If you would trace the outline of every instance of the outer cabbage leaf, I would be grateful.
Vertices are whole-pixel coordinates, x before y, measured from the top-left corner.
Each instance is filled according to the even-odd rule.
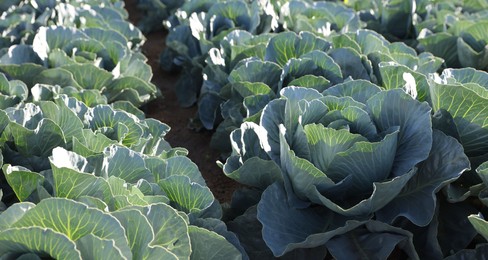
[[[469,169],[469,160],[463,152],[462,147],[454,138],[447,136],[441,132],[436,130],[433,134],[433,145],[428,158],[418,165],[419,170],[396,197],[383,209],[376,213],[377,219],[387,223],[392,223],[397,217],[402,216],[407,218],[413,223],[419,226],[425,226],[433,220],[436,204],[436,194],[441,188],[457,179],[465,170]]]
[[[241,253],[231,244],[223,237],[215,233],[199,227],[195,226],[189,226],[189,233],[192,244],[192,249],[191,259],[223,259],[221,258],[230,259],[242,259]]]
[[[483,216],[477,215],[470,215],[468,218],[470,223],[473,225],[477,232],[481,234],[485,239],[488,239],[488,224],[486,220],[484,220]]]
[[[358,52],[351,48],[347,47],[343,48],[332,49],[329,54],[340,67],[342,72],[343,78],[351,77],[354,79],[363,79],[372,81],[370,74],[372,68],[369,68],[368,64],[365,60]]]
[[[411,233],[400,228],[394,227],[378,221],[369,221],[365,225],[341,235],[335,237],[328,241],[326,245],[332,256],[338,259],[353,259],[363,257],[365,256],[380,259],[386,259],[391,256],[394,249],[399,248],[412,259],[417,259],[418,256],[413,245],[413,237]]]
[[[201,185],[197,183],[191,182],[189,178],[185,176],[171,176],[158,183],[165,192],[170,200],[177,209],[196,216],[202,215],[206,209],[210,209],[215,200],[209,188]]]
[[[0,109],[5,109],[8,107],[12,107],[27,99],[28,95],[28,91],[27,87],[23,82],[16,80],[12,81],[8,81],[4,74],[0,74]]]
[[[488,69],[488,34],[484,28],[488,25],[488,21],[480,21],[462,31],[459,38],[457,40],[457,50],[460,62],[462,67],[472,67],[478,69],[484,70]]]
[[[381,88],[374,84],[369,81],[363,80],[355,80],[351,81],[346,81],[340,84],[338,84],[327,89],[322,93],[325,95],[331,95],[339,97],[351,96],[355,100],[359,102],[364,103],[372,96],[381,91]]]
[[[47,228],[59,233],[65,234],[70,240],[75,241],[88,234],[92,234],[103,239],[110,239],[114,241],[116,247],[125,255],[131,255],[130,249],[123,229],[119,222],[113,217],[94,208],[89,208],[85,205],[71,200],[56,198],[44,200],[29,210],[20,218],[10,226],[7,230],[11,228],[27,228],[32,227]],[[39,218],[44,220],[41,224]]]
[[[32,156],[47,157],[54,148],[58,146],[66,146],[65,141],[66,140],[62,130],[56,123],[49,119],[44,119],[39,121],[38,125],[32,130],[13,122],[9,123],[9,129],[17,148],[19,152],[25,156]]]
[[[179,212],[165,204],[152,204],[144,207],[136,206],[129,207],[128,209],[137,209],[146,217],[151,226],[152,230],[154,233],[154,239],[150,241],[150,245],[158,245],[167,249],[179,258],[189,259],[190,253],[190,238],[188,232],[188,226],[184,218],[177,213]]]
[[[426,51],[430,52],[436,56],[441,57],[445,60],[447,65],[451,67],[460,67],[460,62],[458,57],[457,46],[457,37],[447,33],[436,33],[438,34],[428,35],[424,36],[421,34],[418,39],[420,43],[422,48]]]
[[[122,255],[122,253],[115,245],[113,240],[102,239],[92,234],[89,234],[81,238],[76,241],[76,246],[79,250],[83,259],[94,259],[107,257],[111,256],[115,256],[121,259],[128,259],[129,257]]]
[[[474,259],[482,259],[488,257],[488,244],[478,244],[475,249],[468,249],[462,250],[455,254],[444,259],[449,260],[453,260]]]
[[[15,166],[14,167],[8,164],[4,164],[2,169],[5,177],[10,186],[13,190],[17,197],[20,202],[26,201],[35,190],[37,190],[38,185],[41,185],[44,181],[44,176],[38,173],[30,171],[30,170],[23,167]]]
[[[89,196],[101,199],[103,201],[110,202],[111,193],[109,184],[107,183],[105,179],[98,177],[93,174],[94,168],[85,158],[75,153],[67,151],[61,148],[54,148],[53,154],[50,158],[54,181],[53,185],[56,197],[63,197],[73,199],[77,199],[83,196]]]
[[[145,167],[145,163],[143,158],[141,154],[135,152],[125,147],[114,146],[110,146],[105,149],[104,154],[103,165],[101,169],[101,175],[105,178],[112,176],[120,178],[130,183],[135,183],[140,179],[144,179],[150,182],[154,182],[154,175]]]
[[[464,87],[469,83],[464,80],[463,85],[453,82],[449,82],[450,69],[443,73],[444,81],[430,81],[430,90],[433,104],[432,104],[434,111],[445,110],[451,114],[460,137],[460,141],[468,157],[485,154],[488,152],[488,142],[487,118],[488,108],[485,106],[487,97],[486,92],[487,92],[486,83],[480,87],[474,88]],[[487,73],[481,72],[477,72],[477,74],[485,75]],[[457,74],[456,70],[452,71]]]
[[[47,256],[60,259],[64,258],[71,259],[82,259],[82,254],[77,248],[76,244],[65,235],[61,233],[45,228],[33,226],[34,227],[17,228],[13,228],[1,231],[0,232],[1,236],[0,241],[0,255],[15,254],[37,253],[41,256]]]
[[[125,228],[126,235],[130,245],[131,245],[132,257],[136,259],[158,259],[162,258],[167,259],[178,259],[176,255],[173,254],[168,250],[163,247],[156,245],[149,245],[154,239],[154,232],[148,220],[140,211],[133,209],[122,209],[111,214],[118,219]]]
[[[323,207],[311,207],[302,209],[294,207],[287,200],[287,195],[283,185],[279,183],[275,183],[267,188],[263,194],[261,200],[258,205],[258,210],[257,217],[263,226],[262,232],[264,240],[275,256],[281,256],[295,249],[302,248],[313,248],[323,245],[333,237],[351,230],[361,225],[362,221],[346,221],[347,219]]]
[[[262,142],[265,131],[262,127],[252,123],[244,123],[241,127],[241,129],[233,132],[231,137],[234,154],[227,159],[223,169],[224,173],[229,177],[247,185],[264,189],[276,181],[281,180],[281,169],[272,161],[270,161],[268,155],[264,152],[269,148],[267,142]]]
[[[261,258],[263,259],[272,257],[272,253],[265,243],[262,237],[261,231],[262,227],[261,223],[257,219],[257,207],[253,206],[247,210],[241,215],[237,217],[233,220],[227,223],[228,228],[234,233],[238,236],[240,242],[245,249],[247,254],[249,255],[250,259]]]

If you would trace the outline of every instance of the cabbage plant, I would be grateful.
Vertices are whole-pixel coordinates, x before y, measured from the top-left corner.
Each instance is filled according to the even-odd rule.
[[[170,31],[166,39],[166,45],[168,46],[161,55],[160,63],[165,70],[172,70],[176,67],[183,67],[180,78],[176,85],[176,91],[179,103],[185,107],[193,105],[196,101],[199,94],[199,88],[202,81],[201,74],[201,70],[208,51],[222,38],[230,31],[238,29],[245,30],[253,34],[265,32],[265,29],[261,29],[260,11],[257,0],[250,3],[240,0],[232,1],[188,1],[179,8],[173,18],[168,20],[167,25]]]
[[[359,17],[353,9],[349,8],[341,2],[319,1],[286,1],[280,8],[279,15],[280,17],[279,22],[284,30],[295,31],[293,32],[309,31],[325,37],[335,33],[343,33],[356,31],[364,27],[361,22]]]
[[[391,0],[381,1],[377,0],[371,1],[365,1],[350,0],[345,1],[346,5],[351,7],[358,11],[361,20],[367,24],[366,28],[377,31],[391,41],[407,40],[410,39],[415,38],[414,23],[415,16],[418,9],[416,0],[400,1],[402,0]]]
[[[234,225],[262,225],[262,230],[251,234],[255,239],[261,238],[274,256],[315,253],[319,260],[329,253],[334,257],[358,257],[354,252],[364,252],[377,258],[386,258],[396,246],[412,258],[426,256],[432,253],[429,248],[416,242],[416,237],[423,240],[426,236],[417,234],[424,228],[437,223],[438,191],[457,180],[471,166],[461,144],[454,138],[432,127],[432,107],[428,103],[417,101],[400,89],[384,90],[373,84],[363,81],[348,81],[322,93],[312,89],[293,87],[284,88],[281,92],[281,98],[271,101],[265,108],[258,123],[245,123],[231,134],[233,152],[223,167],[224,172],[231,178],[257,189],[254,193],[249,191],[236,194],[233,203],[234,207],[243,210],[250,206],[244,214],[234,220]],[[258,248],[258,242],[250,241],[245,247],[251,249]],[[242,228],[231,228],[244,237],[249,236]],[[437,233],[428,233],[434,236],[431,246],[439,245]],[[382,240],[380,251],[377,243]]]
[[[481,70],[488,70],[488,34],[485,29],[488,24],[488,13],[486,12],[487,4],[482,1],[468,1],[459,5],[455,3],[444,3],[434,4],[430,7],[431,11],[425,14],[424,19],[416,25],[418,33],[418,49],[431,52],[440,57],[444,58],[448,67],[460,68],[467,67],[471,67]]]
[[[173,15],[175,11],[185,3],[185,1],[177,0],[137,0],[137,8],[143,12],[143,16],[139,22],[137,26],[142,32],[147,33],[158,30],[163,29],[163,24],[169,17]]]

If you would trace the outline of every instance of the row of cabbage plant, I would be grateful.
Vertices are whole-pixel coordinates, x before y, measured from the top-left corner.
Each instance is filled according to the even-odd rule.
[[[339,33],[354,32],[361,28],[377,31],[390,41],[402,41],[419,52],[427,51],[444,59],[447,67],[472,67],[486,71],[487,61],[486,48],[488,41],[486,28],[487,7],[484,1],[443,1],[417,0],[399,1],[395,0],[383,1],[315,1],[303,0],[285,1],[281,0],[263,1],[226,0],[218,1],[197,0],[183,1],[155,0],[153,1],[140,1],[141,8],[148,10],[147,20],[156,17],[159,25],[164,24],[169,31],[166,48],[162,54],[160,64],[166,70],[182,70],[182,75],[175,88],[181,106],[191,106],[196,102],[202,91],[202,68],[206,66],[206,59],[211,48],[219,46],[221,40],[231,31],[238,29],[247,31],[253,34],[288,31],[300,32],[308,31],[322,37],[327,37]]]
[[[44,89],[54,93],[74,96],[93,105],[110,103],[121,100],[130,102],[139,107],[160,95],[158,89],[150,82],[152,75],[150,66],[146,63],[147,59],[140,51],[140,45],[146,41],[140,30],[126,21],[128,15],[121,1],[71,1],[45,0],[29,1],[9,0],[10,5],[3,6],[0,24],[1,35],[0,39],[0,71],[6,74],[9,78],[21,80],[30,88],[39,83],[62,87],[49,87]]]
[[[127,15],[122,1],[12,1],[0,7],[3,12],[0,23],[10,24],[10,28],[2,28],[3,43],[0,74],[0,258],[11,259],[25,258],[34,259],[52,258],[61,259],[248,259],[236,236],[221,222],[222,208],[211,192],[196,165],[187,157],[188,151],[182,148],[172,148],[164,138],[171,127],[154,119],[148,119],[136,108],[157,96],[156,88],[150,81],[152,72],[139,48],[145,39],[139,30],[126,21]]]
[[[247,1],[243,0],[225,1],[216,1],[196,0],[187,1],[170,16],[164,23],[169,31],[166,41],[167,48],[162,53],[160,63],[164,70],[181,70],[181,76],[175,87],[176,93],[181,106],[190,106],[196,103],[200,94],[200,89],[203,81],[202,70],[205,65],[205,61],[211,48],[218,47],[220,40],[230,32],[237,29],[244,30],[254,35],[287,30],[299,32],[305,30],[327,35],[337,32],[343,32],[354,31],[360,28],[361,24],[359,18],[354,11],[340,3],[328,2],[307,3],[307,1],[288,1],[284,4],[278,1]]]

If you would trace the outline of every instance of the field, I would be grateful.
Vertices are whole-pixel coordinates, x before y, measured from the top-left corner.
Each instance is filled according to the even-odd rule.
[[[0,259],[234,259],[238,260],[271,259],[488,259],[488,127],[488,0],[479,0],[171,0],[1,0],[0,9]]]

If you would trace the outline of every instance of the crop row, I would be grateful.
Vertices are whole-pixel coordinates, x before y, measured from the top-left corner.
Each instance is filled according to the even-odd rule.
[[[235,235],[229,232],[221,220],[222,208],[206,185],[196,165],[186,157],[188,151],[181,148],[173,148],[163,139],[171,127],[154,119],[146,119],[143,112],[137,108],[158,96],[159,92],[151,82],[152,71],[140,49],[145,40],[140,30],[127,21],[128,15],[121,1],[70,1],[14,0],[1,3],[0,94],[0,259],[41,258],[70,259],[206,259],[240,258],[242,249]]]
[[[165,26],[169,31],[160,62],[163,69],[182,71],[175,90],[182,106],[198,105],[198,118],[203,128],[215,130],[212,143],[227,159],[221,166],[226,175],[248,187],[235,192],[226,220],[229,229],[235,233],[251,259],[285,258],[322,259],[328,255],[338,259],[385,258],[399,256],[416,259],[481,258],[488,256],[486,208],[488,153],[488,30],[488,7],[485,1],[432,1],[428,0],[390,1],[219,1],[191,0],[183,2],[139,0],[141,8],[164,22],[156,24],[149,19],[142,21],[144,30]]]

